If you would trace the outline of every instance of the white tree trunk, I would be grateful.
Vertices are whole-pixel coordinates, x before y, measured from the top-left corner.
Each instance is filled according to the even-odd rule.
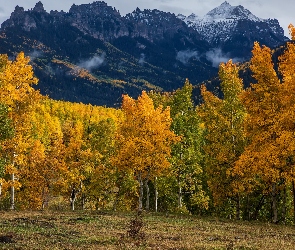
[[[71,208],[73,212],[75,210],[75,206],[76,194],[76,189],[74,188],[73,187],[70,200],[71,202]]]
[[[149,211],[149,207],[150,201],[149,202],[150,195],[148,183],[148,179],[147,178],[145,182],[146,192],[146,211]]]
[[[71,203],[71,208],[73,212],[75,209],[75,200],[72,200]]]
[[[157,177],[155,177],[155,212],[158,212],[158,196],[157,181]]]
[[[82,210],[85,210],[86,198],[84,192],[82,195]]]
[[[272,204],[273,216],[272,221],[273,223],[277,223],[278,221],[278,213],[277,202],[276,183],[273,183],[272,186]]]
[[[182,207],[182,189],[181,184],[182,183],[178,182],[178,188],[179,186],[178,195],[178,208],[181,209]]]
[[[140,188],[139,193],[139,208],[138,206],[139,211],[142,211],[143,205],[143,182],[141,176],[141,174],[138,175],[138,180]]]
[[[14,174],[15,173],[11,174],[11,179],[12,183],[11,188],[11,204],[10,209],[13,210],[15,209],[15,191],[14,184],[15,178]]]

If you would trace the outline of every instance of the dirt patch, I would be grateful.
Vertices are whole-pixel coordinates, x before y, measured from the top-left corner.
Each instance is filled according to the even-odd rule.
[[[43,228],[55,228],[55,227],[54,223],[44,220],[40,220],[27,218],[19,217],[20,218],[15,218],[8,221],[6,222],[16,226],[27,226],[25,227],[32,226],[37,226]]]
[[[0,236],[0,243],[15,243],[16,235],[13,233],[9,233],[1,235]]]

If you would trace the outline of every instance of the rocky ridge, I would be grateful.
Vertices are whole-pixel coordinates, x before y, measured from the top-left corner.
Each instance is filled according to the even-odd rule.
[[[283,41],[288,39],[284,34],[283,28],[279,24],[278,20],[274,19],[262,19],[254,15],[242,6],[232,6],[226,1],[219,6],[208,12],[205,16],[201,17],[197,16],[194,14],[187,16],[180,14],[177,17],[185,22],[190,27],[191,27],[200,33],[206,41],[215,46],[225,43],[237,35],[241,36],[250,41],[256,40],[260,40],[271,47],[278,46]]]

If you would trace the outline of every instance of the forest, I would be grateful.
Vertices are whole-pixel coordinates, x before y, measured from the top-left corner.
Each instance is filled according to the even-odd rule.
[[[23,210],[63,209],[68,210],[119,210],[123,211],[140,210],[175,213],[192,214],[203,216],[211,215],[234,219],[270,221],[274,223],[295,223],[295,45],[291,40],[277,63],[272,60],[273,51],[258,43],[254,44],[250,66],[252,77],[256,80],[246,90],[238,74],[239,66],[230,61],[219,65],[219,75],[223,97],[219,98],[204,87],[201,88],[202,101],[198,106],[193,103],[193,87],[187,79],[183,87],[171,93],[143,92],[136,100],[124,94],[121,108],[117,109],[62,101],[56,101],[42,95],[32,87],[38,83],[28,58],[21,51],[14,60],[10,60],[7,55],[0,55],[0,209]],[[295,27],[289,25],[292,40],[295,40]]]

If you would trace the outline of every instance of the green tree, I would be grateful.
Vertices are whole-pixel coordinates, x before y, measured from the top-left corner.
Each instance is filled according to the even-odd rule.
[[[172,159],[171,157],[173,175],[176,177],[178,188],[178,208],[182,210],[183,202],[183,190],[188,198],[187,206],[197,206],[201,208],[208,208],[208,202],[209,198],[205,193],[202,186],[203,176],[203,170],[202,166],[203,156],[202,150],[203,142],[203,130],[200,119],[195,109],[192,99],[192,93],[193,87],[187,79],[183,87],[172,94],[170,101],[168,103],[171,109],[171,116],[173,121],[170,127],[175,134],[181,137],[181,141],[172,146]]]
[[[230,60],[229,62],[220,64],[219,71],[219,77],[221,80],[221,87],[224,97],[220,99],[207,91],[205,87],[202,87],[203,104],[198,108],[206,129],[205,137],[206,141],[204,148],[205,154],[206,173],[208,177],[208,184],[212,192],[215,205],[222,204],[226,202],[231,203],[235,200],[236,206],[236,218],[240,219],[240,199],[239,195],[235,195],[235,180],[231,173],[235,163],[244,150],[245,142],[243,124],[246,113],[239,96],[243,90],[242,80],[238,77],[238,67]]]

